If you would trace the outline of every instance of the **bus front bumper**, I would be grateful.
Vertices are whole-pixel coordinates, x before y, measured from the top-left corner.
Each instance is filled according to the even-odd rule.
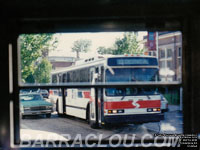
[[[125,124],[134,123],[132,124],[137,123],[142,123],[155,122],[159,122],[164,119],[164,114],[158,113],[160,114],[145,114],[129,115],[116,115],[104,116],[104,122],[108,124],[114,124],[123,123]]]

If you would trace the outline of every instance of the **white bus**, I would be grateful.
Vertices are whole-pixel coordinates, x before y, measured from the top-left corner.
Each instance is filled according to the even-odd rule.
[[[98,112],[98,121],[96,121],[95,100],[95,95],[94,88],[86,89],[66,89],[64,103],[61,97],[57,99],[56,106],[58,114],[64,114],[73,116],[85,119],[87,119],[91,126],[92,127],[96,127],[95,122],[98,122],[98,125],[125,123],[135,123],[158,122],[163,119],[163,115],[161,112],[161,96],[155,89],[139,88],[135,88],[129,87],[123,86],[125,87],[104,88],[98,91]],[[74,83],[83,83],[87,82],[95,84],[96,83],[113,83],[128,82],[126,83],[157,81],[159,80],[159,71],[157,59],[156,57],[148,56],[138,56],[130,55],[123,56],[119,56],[92,58],[78,61],[75,65],[59,71],[52,72],[52,83]]]

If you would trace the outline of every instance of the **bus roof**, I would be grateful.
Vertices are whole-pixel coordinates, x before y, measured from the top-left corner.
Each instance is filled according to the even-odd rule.
[[[75,65],[68,67],[57,70],[51,72],[51,74],[63,73],[67,71],[72,69],[76,69],[81,66],[87,66],[92,64],[95,63],[96,65],[102,63],[102,64],[106,62],[104,61],[107,60],[109,58],[116,58],[125,57],[129,58],[134,57],[139,57],[152,58],[156,58],[155,56],[141,55],[134,54],[136,55],[128,54],[130,55],[126,54],[128,55],[124,54],[126,55],[102,55],[97,57],[93,57],[86,59],[79,60],[75,62]]]

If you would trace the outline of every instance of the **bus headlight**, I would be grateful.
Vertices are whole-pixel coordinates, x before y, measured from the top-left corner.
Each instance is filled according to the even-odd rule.
[[[108,110],[108,114],[111,114],[112,112],[112,110]]]
[[[149,108],[148,107],[147,112],[156,112],[162,110],[159,108]]]
[[[124,113],[124,110],[117,110],[117,113]]]
[[[153,111],[157,111],[156,107],[155,109],[154,107]]]
[[[108,114],[113,114],[120,113],[124,113],[124,110],[108,110]]]
[[[148,112],[152,112],[154,110],[152,108],[148,108],[147,111]]]
[[[113,110],[113,113],[117,113],[117,110]]]

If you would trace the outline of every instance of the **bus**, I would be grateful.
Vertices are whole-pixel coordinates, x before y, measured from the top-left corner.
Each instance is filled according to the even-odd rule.
[[[91,127],[94,128],[97,126],[102,126],[108,124],[136,124],[152,122],[158,122],[163,119],[163,115],[161,112],[161,96],[156,89],[139,88],[135,88],[123,86],[124,87],[116,87],[102,88],[96,92],[98,92],[98,105],[99,106],[95,107],[95,93],[94,88],[86,89],[88,88],[82,88],[77,89],[73,88],[66,89],[64,103],[61,97],[56,99],[56,109],[59,114],[64,114],[77,117],[88,120]],[[100,83],[123,83],[146,82],[155,82],[159,81],[159,71],[158,62],[156,57],[143,55],[139,56],[129,55],[123,55],[115,56],[91,58],[83,60],[77,61],[75,65],[66,68],[61,70],[55,71],[51,73],[51,77],[52,83],[60,83],[64,84],[71,83],[93,83],[91,84]],[[98,111],[98,119],[95,114]],[[95,112],[95,108],[99,110]],[[50,90],[50,94],[52,93]]]

